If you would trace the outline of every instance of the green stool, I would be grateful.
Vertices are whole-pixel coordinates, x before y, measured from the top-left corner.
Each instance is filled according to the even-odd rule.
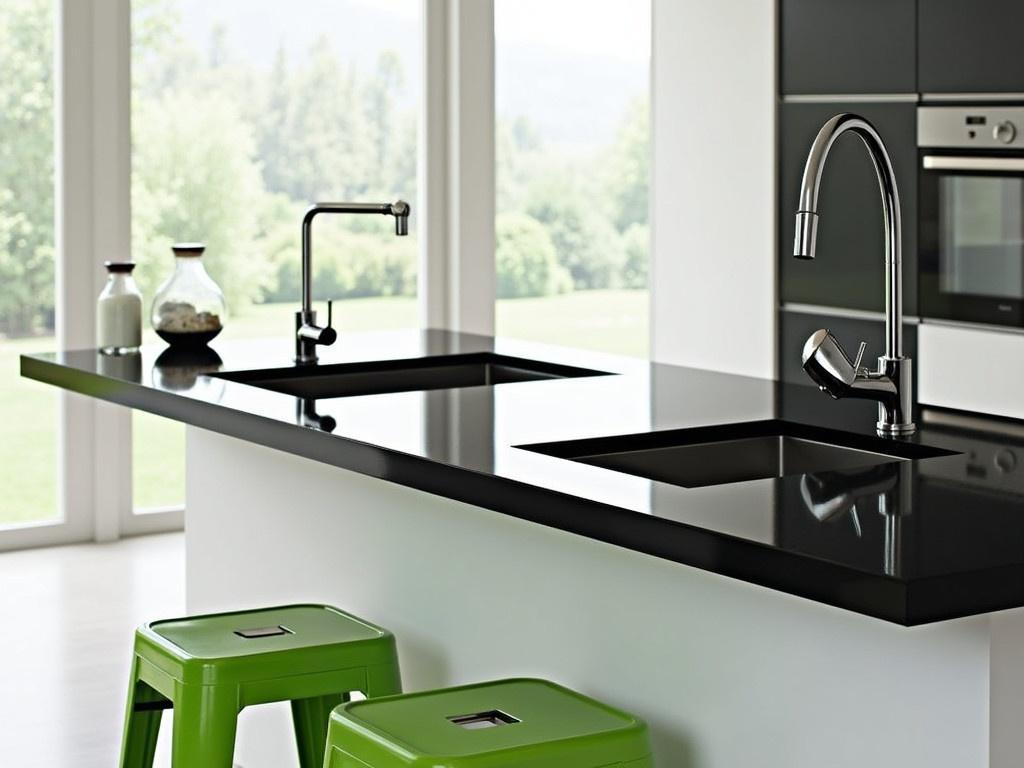
[[[653,763],[645,724],[637,718],[549,682],[529,679],[515,679],[343,704],[332,712],[324,768],[651,768]]]
[[[148,768],[152,766],[162,710],[173,707],[172,765],[176,768],[232,768],[237,714],[248,705],[291,700],[301,768],[321,768],[331,708],[348,699],[348,692],[359,691],[369,698],[401,692],[399,669],[394,639],[389,632],[336,609],[318,605],[295,605],[258,610],[200,616],[149,623],[137,629],[120,762],[121,768]]]

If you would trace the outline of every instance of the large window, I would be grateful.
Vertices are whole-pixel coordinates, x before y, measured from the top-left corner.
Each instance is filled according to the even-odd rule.
[[[640,356],[648,353],[648,204],[650,3],[633,0],[495,0],[497,147],[497,329],[499,334]]]
[[[133,0],[132,9],[132,245],[140,286],[148,303],[172,267],[171,244],[176,241],[206,242],[205,266],[226,293],[230,310],[223,338],[283,337],[289,333],[300,296],[300,219],[308,204],[321,200],[416,201],[421,2],[409,0],[381,4],[367,0],[292,0],[284,13],[278,0]],[[414,210],[408,238],[397,238],[385,217],[320,217],[316,222],[315,300],[340,299],[335,323],[344,329],[411,327],[416,324],[417,225]],[[135,414],[134,493],[137,508],[172,506],[183,498],[183,439],[181,426],[146,415]]]
[[[19,354],[54,349],[54,74],[53,62],[54,0],[3,0],[0,4],[0,421],[4,425],[0,446],[0,528],[55,521],[61,516],[57,503],[57,397],[54,389],[19,377]]]

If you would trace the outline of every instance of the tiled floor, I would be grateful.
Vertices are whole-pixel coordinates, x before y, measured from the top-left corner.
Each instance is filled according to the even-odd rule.
[[[133,628],[148,619],[181,614],[184,608],[184,537],[180,533],[129,539],[112,544],[71,546],[0,554],[0,766],[12,768],[110,768],[117,765],[127,675]],[[162,735],[160,765],[166,765],[166,728]]]

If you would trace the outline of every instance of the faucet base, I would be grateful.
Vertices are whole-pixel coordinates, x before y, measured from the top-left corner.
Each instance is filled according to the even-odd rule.
[[[879,400],[876,430],[879,435],[885,437],[907,436],[916,432],[916,426],[913,421],[912,410],[912,360],[906,357],[892,358],[881,356],[878,361],[878,372],[893,384],[892,395]]]
[[[913,422],[898,424],[889,424],[879,420],[876,424],[876,430],[879,436],[884,437],[888,437],[905,436],[913,434],[916,430],[916,424]]]

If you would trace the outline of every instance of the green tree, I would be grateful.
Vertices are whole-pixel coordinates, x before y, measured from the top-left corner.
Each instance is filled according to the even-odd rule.
[[[175,94],[135,106],[133,141],[133,253],[139,264],[136,275],[146,296],[152,297],[159,282],[170,273],[172,263],[169,248],[174,241],[198,240],[207,243],[206,267],[225,292],[231,308],[238,310],[259,296],[272,279],[273,269],[259,242],[261,209],[268,204],[255,156],[255,145],[250,128],[242,121],[233,105],[212,95]]]
[[[404,77],[400,59],[394,51],[383,51],[378,58],[376,72],[367,85],[365,101],[369,131],[374,147],[376,164],[379,176],[376,180],[379,187],[386,184],[385,176],[391,159],[396,108],[396,94],[403,82]]]
[[[624,232],[635,224],[644,224],[648,223],[650,136],[648,102],[646,98],[635,101],[630,107],[619,129],[615,143],[611,149],[607,164],[608,173],[603,185],[608,191],[615,225],[619,232]]]
[[[0,166],[0,333],[19,335],[53,327],[54,269],[53,249],[54,179],[53,116],[53,18],[50,1],[44,0],[4,0],[0,5]]]
[[[573,185],[562,178],[545,178],[532,185],[525,212],[544,225],[554,245],[558,261],[571,275],[574,287],[578,290],[612,288],[621,286],[621,272],[625,260],[620,236],[603,212],[597,206],[597,202],[593,196],[588,197],[578,192]]]
[[[621,275],[621,286],[625,288],[636,289],[648,288],[649,242],[650,234],[647,224],[634,223],[622,234],[622,239],[625,256],[625,261]]]
[[[283,45],[278,47],[269,79],[263,117],[257,124],[259,139],[259,155],[262,161],[262,175],[267,189],[276,192],[285,192],[290,182],[290,167],[291,156],[289,144],[292,130],[293,110],[293,86],[286,53]]]
[[[572,280],[568,273],[558,262],[554,246],[544,226],[530,216],[519,213],[505,213],[496,218],[496,252],[497,298],[515,298],[544,296],[567,291],[572,287]]]

